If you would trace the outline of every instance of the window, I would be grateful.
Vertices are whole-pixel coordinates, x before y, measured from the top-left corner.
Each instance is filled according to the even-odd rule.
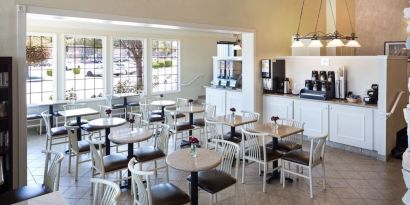
[[[75,95],[77,99],[86,99],[98,97],[102,97],[103,93],[103,71],[104,73],[103,64],[103,41],[101,38],[85,37],[81,37],[66,35],[65,38],[65,47],[66,51],[65,60],[65,87],[66,91],[65,95],[67,100],[70,93]]]
[[[152,89],[153,93],[179,91],[179,61],[180,63],[179,48],[180,48],[179,41],[173,40],[152,40]]]
[[[33,104],[53,100],[54,96],[53,83],[53,76],[55,64],[54,51],[53,47],[54,45],[53,37],[49,35],[27,35],[26,38],[26,58],[28,67],[26,80],[26,84],[27,104]]]
[[[113,79],[114,93],[135,93],[138,91],[143,90],[143,85],[144,57],[143,59],[144,51],[144,42],[141,40],[115,39],[113,42]]]

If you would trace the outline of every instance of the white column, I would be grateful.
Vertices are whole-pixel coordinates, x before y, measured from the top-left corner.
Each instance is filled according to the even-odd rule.
[[[256,57],[255,52],[255,33],[243,33],[242,36],[242,90],[244,98],[242,103],[243,105],[243,110],[252,111],[261,110],[261,106],[257,107],[256,101],[261,101],[262,97],[262,93],[256,93],[256,82],[261,84],[261,80],[257,80],[261,77],[256,77],[260,70],[256,69],[255,62]]]

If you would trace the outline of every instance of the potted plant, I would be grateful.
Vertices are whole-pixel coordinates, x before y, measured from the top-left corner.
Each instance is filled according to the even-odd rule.
[[[53,74],[53,70],[51,69],[47,69],[46,74],[47,72],[47,76],[52,77]]]
[[[80,74],[81,70],[79,65],[77,68],[73,68],[73,72],[75,76],[76,75]]]

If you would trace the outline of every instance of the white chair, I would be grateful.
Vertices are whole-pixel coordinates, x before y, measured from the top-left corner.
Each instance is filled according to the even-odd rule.
[[[120,196],[121,191],[119,186],[113,182],[107,180],[96,178],[91,178],[90,180],[93,185],[94,189],[93,198],[93,205],[117,205],[119,196]]]
[[[107,95],[106,98],[106,104],[100,106],[100,110],[102,109],[107,110],[105,109],[111,108],[112,110],[112,116],[124,116],[124,118],[126,118],[127,108],[127,106],[123,104],[119,103],[112,104],[112,95]]]
[[[286,153],[290,152],[295,150],[302,149],[303,143],[303,132],[296,134],[283,138],[278,141],[278,145],[277,149],[279,152]],[[303,129],[304,127],[304,122],[297,121],[289,119],[280,119],[276,122],[280,125],[285,125],[289,126]]]
[[[52,192],[59,191],[60,173],[61,167],[61,163],[64,157],[62,153],[57,152],[49,150],[44,150],[41,152],[46,154],[45,160],[44,177],[43,184],[26,186],[18,187],[20,188],[10,191],[6,192],[0,195],[0,200],[2,204],[13,204],[46,194]]]
[[[69,104],[63,105],[64,112],[65,111],[75,109],[85,108],[85,103],[75,103],[73,104]],[[77,121],[75,117],[74,118],[70,118],[64,117],[64,124],[70,126],[81,126],[77,124]],[[81,119],[80,125],[85,124],[89,122],[85,119]]]
[[[311,141],[310,146],[310,151],[306,152],[300,149],[301,150],[292,151],[282,156],[282,163],[281,176],[284,189],[285,187],[284,174],[287,173],[309,179],[310,193],[310,198],[313,198],[312,183],[312,169],[320,164],[322,165],[323,175],[323,187],[325,190],[326,186],[325,168],[324,161],[325,149],[325,145],[328,134],[317,137],[311,137],[310,140]],[[283,165],[288,162],[297,166],[297,172],[295,172],[283,166]],[[304,168],[308,169],[308,174],[307,176],[303,174],[299,173],[299,166]]]
[[[67,126],[66,129],[67,129],[70,146],[68,155],[69,159],[68,169],[68,173],[71,173],[71,159],[72,157],[76,157],[75,176],[75,181],[79,180],[78,179],[78,174],[79,164],[91,161],[91,159],[80,161],[81,154],[82,155],[88,155],[90,152],[90,146],[86,140],[84,140],[78,141],[77,137],[77,133],[78,127],[76,126]]]
[[[213,139],[223,140],[223,128],[224,124],[220,123],[222,122],[212,121],[208,119],[205,119],[205,147],[206,149],[210,149],[210,145],[213,147],[217,146],[212,142]]]
[[[176,147],[177,141],[178,139],[183,140],[184,138],[184,134],[189,133],[187,132],[192,131],[200,128],[190,124],[189,122],[183,121],[178,121],[176,116],[176,112],[166,111],[165,112],[165,120],[166,124],[170,127],[170,131],[173,137],[174,150],[176,150],[177,145]],[[179,133],[181,137],[177,137],[179,136]]]
[[[260,118],[260,114],[256,112],[246,111],[241,111],[242,113],[242,118],[247,119],[256,120],[256,122],[246,124],[242,126],[243,128],[248,129],[254,128],[255,124],[258,123],[258,122]]]
[[[156,127],[156,125],[160,124],[164,121],[164,117],[163,119],[160,114],[153,114],[150,109],[150,105],[149,104],[141,103],[140,106],[140,113],[133,113],[139,120],[140,126],[149,128],[150,129],[155,129]]]
[[[46,144],[45,146],[46,150],[52,150],[52,146],[54,145],[63,144],[67,143],[67,131],[65,127],[64,126],[56,127],[51,128],[50,123],[50,117],[51,115],[47,112],[49,111],[45,111],[41,113],[41,115],[43,118],[46,128]],[[57,140],[58,142],[53,142]]]
[[[260,133],[250,132],[242,128],[242,141],[244,149],[242,153],[244,162],[242,168],[242,183],[244,183],[245,173],[245,160],[251,161],[255,162],[259,164],[259,174],[260,172],[260,165],[262,165],[264,173],[263,174],[263,192],[266,192],[266,177],[268,170],[269,165],[271,162],[278,161],[282,155],[276,151],[272,149],[266,147],[266,137],[271,137],[264,133]],[[273,169],[273,171],[279,170],[281,166],[277,166],[279,167]]]
[[[201,130],[201,136],[206,135],[205,123],[205,119],[210,119],[215,118],[216,112],[216,106],[214,105],[203,103],[203,107],[205,111],[203,114],[202,118],[200,118],[194,119],[193,124],[198,127],[203,128],[205,129]]]
[[[154,133],[159,133],[159,136],[155,137],[154,140],[154,145],[150,146],[143,146],[138,148],[134,150],[134,157],[139,164],[140,171],[141,170],[144,163],[152,162],[153,160],[154,164],[154,169],[150,170],[155,172],[155,175],[157,175],[157,170],[165,168],[166,172],[166,180],[168,181],[169,177],[168,166],[165,162],[165,166],[161,167],[157,167],[157,161],[162,159],[165,160],[168,153],[169,131],[169,126],[165,124],[160,124],[162,125],[157,125],[157,131]],[[158,130],[161,129],[160,131]]]
[[[132,184],[131,184],[134,200],[134,205],[165,205],[186,204],[190,202],[190,197],[179,188],[173,184],[168,182],[155,185],[151,187],[150,177],[155,172],[137,170],[135,164],[139,162],[134,159],[131,159],[128,164],[128,168],[131,173],[132,177]],[[142,179],[145,179],[146,183],[146,187],[143,182]]]
[[[239,163],[239,157],[240,149],[239,145],[229,141],[216,139],[212,140],[215,145],[215,151],[221,155],[222,160],[219,166],[215,169],[210,170],[206,171],[202,171],[198,172],[198,186],[202,189],[210,194],[210,203],[211,205],[215,194],[215,200],[217,203],[217,193],[235,184],[235,194],[237,194],[237,186]],[[188,178],[190,182],[190,175]],[[234,167],[234,170],[231,169]],[[234,197],[237,198],[237,196]]]
[[[42,133],[43,121],[41,114],[28,114],[27,117],[27,128],[38,127],[39,135],[43,134]],[[33,122],[37,122],[36,124],[32,124]]]

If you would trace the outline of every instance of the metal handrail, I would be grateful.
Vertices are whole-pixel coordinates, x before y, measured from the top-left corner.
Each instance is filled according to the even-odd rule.
[[[382,113],[380,114],[385,114],[388,119],[393,113],[394,113],[399,102],[403,94],[405,94],[405,91],[400,91],[397,96],[393,105],[390,111],[391,112],[386,113]]]
[[[185,87],[190,85],[195,81],[203,76],[204,75],[196,75],[192,80],[187,83],[181,83],[181,86]]]

